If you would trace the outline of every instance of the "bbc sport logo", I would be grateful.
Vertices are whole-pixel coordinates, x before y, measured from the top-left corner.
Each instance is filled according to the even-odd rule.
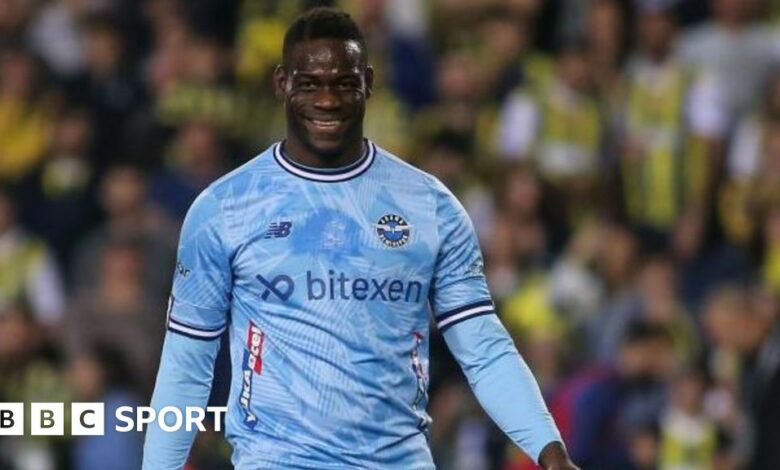
[[[200,431],[206,431],[204,422],[209,414],[213,415],[214,430],[220,433],[222,426],[222,418],[228,410],[226,406],[194,407],[186,407],[182,409],[172,406],[163,407],[159,411],[147,406],[134,407],[122,406],[116,409],[115,416],[118,423],[115,427],[116,432],[143,432],[148,425],[156,421],[160,429],[166,432],[176,432],[182,429],[190,431],[196,428]],[[28,409],[30,436],[65,436],[65,403],[47,402],[45,403],[30,403]],[[70,436],[97,436],[105,434],[105,404],[96,402],[75,402],[70,404]],[[0,436],[21,436],[25,434],[25,403],[0,403]]]

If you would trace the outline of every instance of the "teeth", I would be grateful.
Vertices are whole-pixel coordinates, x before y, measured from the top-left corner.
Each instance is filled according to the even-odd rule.
[[[330,120],[326,121],[320,120],[311,120],[313,124],[314,124],[319,127],[335,127],[339,125],[340,121],[338,120]]]

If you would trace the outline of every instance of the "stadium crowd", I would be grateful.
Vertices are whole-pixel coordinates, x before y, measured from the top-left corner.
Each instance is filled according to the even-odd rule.
[[[1,0],[0,5],[0,402],[103,401],[109,417],[117,406],[148,404],[165,329],[166,303],[175,262],[178,229],[190,203],[214,179],[251,158],[284,135],[284,114],[272,91],[270,75],[280,58],[282,34],[295,15],[311,4],[336,4],[351,12],[364,29],[379,82],[367,112],[366,136],[441,179],[462,200],[480,236],[488,279],[502,319],[537,378],[575,462],[585,469],[780,469],[780,39],[780,1],[768,0],[243,0]],[[441,469],[532,469],[534,465],[509,444],[477,404],[436,332],[431,337],[431,447]],[[105,437],[0,437],[0,470],[140,469],[141,434],[108,432]],[[217,432],[200,433],[192,455],[192,470],[229,469],[229,448]],[[226,377],[219,373],[212,401],[224,400]]]

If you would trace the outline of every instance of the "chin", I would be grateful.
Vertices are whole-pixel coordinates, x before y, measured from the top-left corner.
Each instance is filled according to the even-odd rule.
[[[337,157],[344,153],[346,145],[345,139],[341,138],[334,139],[314,138],[310,137],[309,142],[312,149],[318,154],[324,157]]]

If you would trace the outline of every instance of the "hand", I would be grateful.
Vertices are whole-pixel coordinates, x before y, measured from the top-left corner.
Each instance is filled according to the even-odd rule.
[[[570,459],[566,450],[560,442],[552,442],[544,447],[539,458],[539,464],[546,470],[580,470]]]

